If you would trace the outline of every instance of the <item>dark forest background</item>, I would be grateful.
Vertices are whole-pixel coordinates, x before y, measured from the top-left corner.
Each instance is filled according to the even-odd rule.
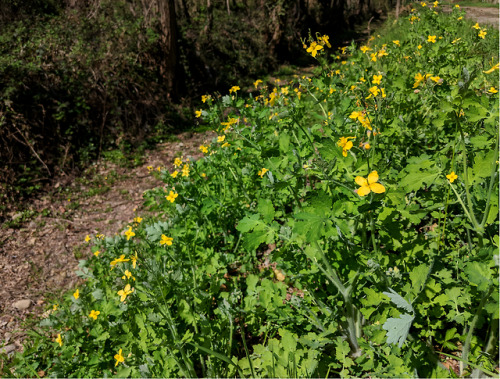
[[[275,70],[281,65],[307,66],[315,63],[303,50],[300,40],[308,36],[308,32],[327,34],[334,45],[343,45],[358,37],[354,32],[355,26],[385,15],[391,7],[389,0],[69,0],[0,0],[0,201],[4,202],[33,192],[58,173],[73,171],[99,157],[108,148],[133,149],[160,136],[184,130],[193,124],[193,108],[199,105],[201,94],[227,91],[233,85],[242,86]]]

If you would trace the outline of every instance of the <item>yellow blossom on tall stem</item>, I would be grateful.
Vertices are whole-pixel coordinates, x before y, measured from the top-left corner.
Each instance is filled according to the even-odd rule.
[[[351,140],[351,139],[355,139],[357,137],[340,137],[339,141],[337,143],[338,147],[342,147],[342,153],[344,157],[347,157],[347,152],[353,147],[353,143]]]
[[[120,297],[120,301],[123,302],[125,301],[127,296],[134,292],[134,288],[131,288],[130,284],[127,284],[124,289],[117,292],[117,293]]]
[[[60,347],[63,345],[63,341],[61,335],[62,334],[58,334],[56,340],[54,341],[58,343]]]
[[[135,254],[130,257],[130,259],[132,263],[132,266],[135,270],[137,263],[138,256],[136,251]]]
[[[373,75],[372,84],[376,84],[375,85],[381,84],[382,76],[383,75]]]
[[[76,301],[79,297],[79,289],[78,289],[73,293],[73,297],[75,298]]]
[[[179,173],[176,169],[174,172],[169,175],[173,178],[176,178]]]
[[[195,112],[195,116],[196,118],[200,118],[202,115],[202,111],[200,110],[196,110]]]
[[[208,153],[208,149],[207,146],[203,145],[200,145],[199,148],[200,151],[205,154]]]
[[[234,93],[232,92],[236,93],[239,89],[240,91],[240,87],[238,86],[234,86],[229,89],[229,93]]]
[[[482,71],[486,74],[489,74],[495,71],[495,70],[499,70],[499,66],[500,64],[498,63],[492,67],[488,70],[486,71]]]
[[[173,238],[167,236],[162,234],[160,242],[160,245],[164,245],[171,246],[172,244]]]
[[[174,163],[173,163],[175,167],[180,167],[182,164],[183,163],[181,159],[179,158],[175,158]]]
[[[92,319],[97,320],[97,318],[100,313],[100,311],[98,311],[92,310],[89,315],[89,318],[94,318]]]
[[[263,81],[259,79],[257,80],[253,83],[255,88],[257,88],[260,83],[263,83]]]
[[[96,251],[92,254],[96,257],[98,257],[100,253],[100,251]]]
[[[306,51],[312,55],[313,57],[317,57],[316,56],[319,50],[323,49],[323,46],[320,45],[315,42],[312,42],[310,46],[308,47]]]
[[[357,189],[357,194],[362,197],[366,196],[371,192],[377,193],[381,193],[385,192],[385,187],[381,184],[377,182],[379,178],[377,171],[373,171],[369,174],[367,179],[358,175],[355,179],[355,182],[361,187]]]
[[[116,359],[115,368],[119,363],[123,363],[124,362],[124,358],[122,354],[122,349],[119,349],[118,355],[117,353],[114,357],[115,361]]]
[[[178,194],[172,191],[171,190],[168,196],[166,196],[166,199],[172,203],[173,203],[178,196]]]
[[[434,35],[429,35],[427,41],[428,42],[432,43],[436,43],[436,36]]]
[[[450,174],[446,175],[446,176],[450,183],[453,183],[458,177],[453,170]]]
[[[269,171],[268,169],[264,168],[262,168],[262,169],[258,171],[258,177],[259,175],[262,179],[263,177],[265,174],[265,173]]]
[[[498,93],[498,90],[494,87],[493,86],[487,91],[490,93],[494,93],[492,94],[497,93]]]
[[[129,229],[124,233],[126,237],[126,239],[127,241],[134,236],[135,236],[135,233],[133,232],[131,227],[129,225]]]
[[[487,34],[486,30],[484,29],[483,29],[479,32],[478,36],[483,39],[485,39],[485,37]]]
[[[119,263],[128,262],[129,260],[130,259],[125,259],[125,255],[123,254],[118,258],[117,258],[110,262],[111,267],[113,267],[117,264]]]

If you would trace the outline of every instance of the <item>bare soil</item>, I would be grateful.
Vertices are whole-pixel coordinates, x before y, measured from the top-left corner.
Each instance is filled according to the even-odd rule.
[[[165,167],[171,171],[174,158],[180,154],[193,160],[200,157],[199,145],[213,138],[214,133],[208,132],[200,134],[185,133],[177,136],[179,141],[160,144],[156,149],[145,154],[144,163],[132,169],[123,167],[106,161],[92,166],[93,176],[87,181],[69,180],[66,184],[63,176],[55,186],[58,191],[55,195],[48,194],[38,199],[34,199],[28,208],[39,216],[15,228],[6,228],[3,224],[0,229],[0,346],[9,345],[7,350],[20,349],[25,335],[24,331],[30,324],[23,321],[37,318],[64,292],[75,288],[79,279],[74,273],[79,261],[90,256],[90,245],[84,241],[87,235],[94,236],[98,233],[109,235],[119,233],[138,215],[144,215],[145,210],[142,209],[143,191],[163,185],[149,171],[147,167]],[[26,309],[18,303],[22,300],[29,300],[29,305]],[[13,218],[20,217],[20,213],[14,211],[9,215]],[[69,187],[70,191],[61,191],[62,187]],[[43,217],[42,212],[51,216]],[[97,186],[95,178],[100,178]],[[109,180],[113,185],[106,185]],[[88,195],[97,192],[93,197]]]

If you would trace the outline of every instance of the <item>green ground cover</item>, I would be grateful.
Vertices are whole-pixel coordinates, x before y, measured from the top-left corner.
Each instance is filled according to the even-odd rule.
[[[67,294],[62,303],[52,305],[24,349],[2,369],[17,376],[166,377],[455,377],[483,373],[498,376],[498,324],[499,316],[498,267],[498,33],[465,20],[459,6],[446,16],[438,3],[415,3],[415,9],[361,46],[352,45],[333,51],[326,36],[314,35],[303,41],[305,54],[313,54],[321,68],[316,75],[265,86],[258,80],[249,96],[236,85],[226,94],[206,94],[196,118],[218,130],[218,137],[200,146],[205,158],[195,161],[183,156],[176,158],[174,170],[151,171],[162,178],[166,186],[145,193],[145,203],[157,216],[135,217],[121,235],[88,237],[92,258],[81,261],[79,274],[86,284]],[[456,372],[445,359],[449,356],[460,363]]]

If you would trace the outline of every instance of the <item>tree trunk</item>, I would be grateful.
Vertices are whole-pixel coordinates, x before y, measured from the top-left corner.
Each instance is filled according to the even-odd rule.
[[[160,74],[163,79],[170,98],[174,98],[178,97],[180,89],[178,85],[179,81],[180,67],[178,63],[177,28],[175,16],[175,0],[142,0],[145,21],[149,24],[156,19],[158,23],[160,38],[160,42],[162,50],[162,57],[159,69]]]

